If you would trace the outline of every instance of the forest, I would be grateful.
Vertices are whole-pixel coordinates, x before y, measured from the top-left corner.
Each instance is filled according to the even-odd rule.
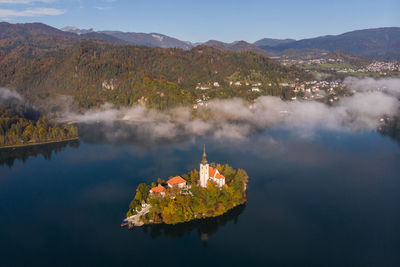
[[[151,186],[143,183],[138,186],[135,196],[130,205],[127,213],[127,217],[136,214],[141,208],[141,203],[147,203],[151,205],[149,213],[142,217],[142,221],[146,224],[156,224],[161,223],[170,224],[174,224],[191,221],[192,220],[218,216],[223,214],[235,207],[246,202],[246,189],[248,180],[248,176],[245,170],[241,169],[236,170],[227,164],[209,164],[219,170],[221,174],[225,176],[226,182],[225,186],[219,188],[214,182],[209,181],[207,188],[203,188],[198,185],[199,175],[198,171],[194,170],[187,174],[181,176],[188,184],[188,192],[174,188],[170,188],[166,190],[166,196],[162,197],[157,195],[149,194],[150,188],[156,186],[154,182]],[[159,179],[158,184],[165,184],[165,181]]]
[[[163,109],[180,105],[189,105],[205,95],[209,98],[230,98],[236,96],[251,100],[260,95],[282,95],[283,89],[279,86],[279,82],[310,79],[310,75],[295,67],[286,67],[264,56],[248,52],[238,52],[222,51],[208,46],[199,46],[189,50],[142,47],[127,45],[121,46],[97,40],[76,40],[69,38],[40,36],[42,37],[19,37],[0,40],[0,85],[16,90],[32,103],[47,103],[51,108],[51,101],[45,101],[50,97],[60,95],[68,95],[72,97],[77,108],[83,110],[101,105],[107,102],[119,106],[130,106],[140,103],[152,108]],[[261,83],[260,92],[251,92],[251,83]],[[207,91],[196,89],[199,84],[210,87]],[[241,86],[232,86],[232,82],[241,81]],[[212,87],[215,82],[219,87]]]
[[[32,109],[14,102],[6,104],[0,102],[0,147],[28,145],[49,142],[68,140],[73,139],[78,137],[78,128],[74,125],[59,125],[48,120],[45,116],[41,116],[40,113]]]

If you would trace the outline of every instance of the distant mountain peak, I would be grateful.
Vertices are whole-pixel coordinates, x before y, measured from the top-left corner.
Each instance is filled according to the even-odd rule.
[[[132,32],[110,31],[102,31],[98,33],[103,33],[125,41],[131,44],[141,46],[155,47],[168,48],[178,48],[188,50],[194,46],[190,42],[186,42],[163,34],[157,33],[144,33]]]
[[[201,45],[213,47],[221,50],[225,50],[239,52],[243,52],[247,51],[266,56],[266,51],[254,45],[242,40],[238,41],[235,41],[231,43],[225,43],[220,41],[214,40],[210,40],[206,42]]]
[[[268,38],[264,38],[262,39],[257,41],[253,43],[255,45],[259,47],[262,46],[268,46],[272,47],[277,46],[282,44],[286,44],[291,43],[297,41],[294,39],[278,39]]]
[[[81,29],[75,26],[67,26],[60,29],[65,32],[69,32],[74,33],[80,35],[89,33],[94,32],[95,32],[94,28],[86,29]]]

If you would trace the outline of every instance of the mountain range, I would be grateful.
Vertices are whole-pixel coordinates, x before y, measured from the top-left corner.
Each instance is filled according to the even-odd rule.
[[[259,54],[269,56],[279,56],[286,55],[290,56],[297,55],[308,55],[323,52],[341,50],[350,54],[385,59],[400,59],[400,27],[387,27],[383,28],[368,29],[352,31],[338,35],[330,35],[313,38],[299,40],[291,39],[280,39],[264,38],[253,43],[249,43],[245,41],[236,41],[231,43],[227,43],[215,40],[210,40],[201,44],[224,50],[235,51],[250,51]],[[99,34],[105,34],[124,41],[130,44],[142,46],[169,48],[179,48],[187,50],[200,44],[181,40],[158,33],[143,33],[112,31],[100,31]],[[67,32],[80,34],[81,37],[89,37],[86,35],[95,33],[94,29],[85,30],[81,30],[75,27],[67,27],[62,29]],[[101,39],[106,39],[105,36],[97,36]],[[115,39],[113,42],[118,43]],[[89,36],[94,38],[96,36]]]
[[[74,39],[97,39],[116,44],[125,45],[130,43],[115,37],[99,32],[92,31],[86,30],[82,31],[78,29],[74,29],[69,27],[66,28],[73,32],[60,30],[58,29],[42,23],[13,24],[6,22],[0,22],[0,40],[11,38],[13,39],[20,38],[50,37],[64,39],[64,41],[70,41]]]
[[[278,56],[295,57],[307,55],[319,55],[325,52],[340,50],[352,55],[356,55],[389,60],[400,60],[400,27],[392,27],[361,30],[353,31],[338,35],[330,35],[313,38],[299,40],[289,39],[278,39],[264,38],[253,43],[249,43],[245,41],[239,41],[228,43],[215,40],[211,40],[204,43],[192,43],[158,33],[144,33],[113,31],[96,31],[93,29],[80,29],[73,26],[65,27],[60,30],[56,28],[40,23],[13,24],[5,22],[0,22],[0,39],[21,37],[28,38],[42,36],[50,36],[67,39],[96,39],[120,45],[131,45],[152,47],[171,48],[176,48],[188,50],[201,44],[223,50],[239,52],[240,51],[247,51],[266,56]]]
[[[338,35],[331,35],[288,42],[282,42],[276,45],[259,45],[260,48],[268,51],[279,52],[281,53],[289,49],[303,50],[306,49],[317,49],[330,51],[341,50],[349,54],[366,56],[375,58],[392,59],[400,59],[400,27],[389,27],[385,28],[381,28],[361,30],[353,31]]]

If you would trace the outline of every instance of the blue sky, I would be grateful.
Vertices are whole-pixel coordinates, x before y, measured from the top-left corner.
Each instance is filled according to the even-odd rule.
[[[80,28],[94,28],[98,30],[115,30],[141,32],[156,32],[166,34],[181,39],[195,42],[213,39],[230,42],[237,40],[244,40],[252,42],[265,37],[274,38],[293,38],[298,39],[330,34],[338,34],[348,31],[359,29],[394,26],[400,26],[400,0],[337,0],[333,1],[317,0],[278,0],[274,1],[248,0],[202,0],[198,1],[182,0],[42,0],[0,0],[0,20],[13,23],[36,22],[42,22],[58,28],[74,25]]]

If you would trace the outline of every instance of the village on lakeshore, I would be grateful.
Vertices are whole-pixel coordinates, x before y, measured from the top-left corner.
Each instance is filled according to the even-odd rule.
[[[152,186],[141,184],[137,187],[135,198],[131,203],[127,216],[122,225],[132,227],[147,224],[163,223],[172,224],[189,221],[195,219],[219,216],[238,205],[242,204],[246,202],[246,193],[248,177],[247,173],[241,169],[235,170],[226,164],[223,165],[211,163],[209,165],[204,145],[199,171],[195,170],[187,174],[180,176],[175,176],[165,181],[159,179],[157,184],[153,183]]]
[[[297,79],[297,80],[290,82],[280,82],[277,86],[286,89],[287,92],[286,97],[288,101],[302,100],[303,101],[311,101],[316,100],[331,103],[338,101],[340,96],[349,96],[351,92],[346,90],[343,81],[339,80],[321,80],[301,81]],[[260,81],[253,84],[246,82],[243,83],[239,82],[235,82],[232,86],[245,86],[249,87],[249,91],[256,94],[262,95],[262,92],[265,90]],[[208,87],[200,87],[204,91],[200,98],[196,99],[192,108],[196,110],[201,107],[207,107],[208,103],[211,99],[204,90],[208,90]],[[267,83],[266,88],[275,86],[271,83]],[[253,101],[256,102],[257,98]]]
[[[235,75],[226,78],[224,84],[217,81],[211,81],[207,83],[197,83],[195,89],[199,94],[192,106],[194,110],[208,106],[208,102],[213,99],[211,96],[213,92],[221,90],[221,88],[241,89],[252,97],[248,98],[256,101],[258,96],[269,95],[272,88],[279,88],[285,92],[283,99],[289,101],[318,101],[331,104],[339,100],[339,97],[350,96],[353,92],[347,88],[343,80],[347,77],[372,77],[377,78],[396,77],[400,77],[400,62],[396,61],[381,61],[375,60],[368,63],[360,64],[351,64],[345,60],[339,57],[330,56],[326,53],[322,53],[320,57],[303,58],[275,57],[270,57],[285,66],[295,66],[301,68],[307,73],[313,73],[319,79],[303,80],[298,78],[291,80],[282,80],[276,83],[249,77],[245,78],[239,78]]]

